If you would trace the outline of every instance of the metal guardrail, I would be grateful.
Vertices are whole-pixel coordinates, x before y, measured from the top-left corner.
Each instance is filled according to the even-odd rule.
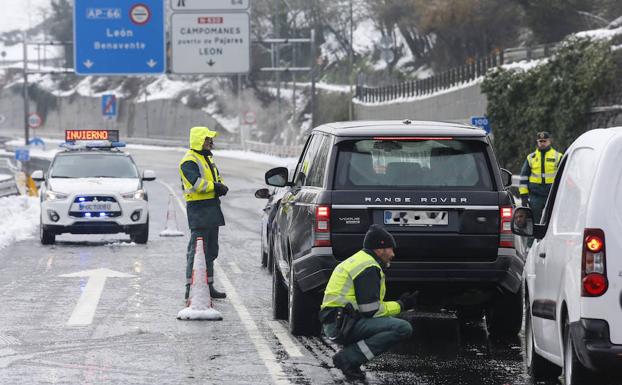
[[[506,64],[526,60],[531,60],[544,58],[553,54],[556,48],[554,44],[545,44],[536,46],[505,49],[484,57],[470,60],[465,64],[423,79],[407,81],[390,85],[375,87],[357,85],[354,98],[363,103],[379,103],[391,101],[402,98],[406,98],[432,94],[436,92],[472,81],[483,76],[491,69]]]

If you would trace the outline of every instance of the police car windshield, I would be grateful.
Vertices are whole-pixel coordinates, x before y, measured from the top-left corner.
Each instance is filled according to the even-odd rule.
[[[56,157],[50,173],[52,178],[95,178],[99,177],[104,178],[138,178],[138,172],[135,165],[129,157],[109,154],[72,154],[70,155],[64,155]]]

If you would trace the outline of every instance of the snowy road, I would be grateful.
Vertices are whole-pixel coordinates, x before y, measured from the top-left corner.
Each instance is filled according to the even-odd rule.
[[[225,319],[217,322],[179,321],[174,317],[183,305],[185,251],[187,238],[162,238],[157,235],[164,227],[170,188],[178,192],[177,163],[182,154],[178,151],[151,151],[144,149],[129,149],[140,167],[154,169],[159,180],[148,184],[151,215],[150,241],[146,246],[130,244],[127,236],[59,236],[55,246],[42,246],[37,239],[21,240],[0,251],[0,384],[275,384],[323,384],[346,383],[340,372],[332,368],[330,359],[336,348],[319,338],[294,338],[289,335],[285,324],[271,319],[271,278],[260,264],[259,217],[264,202],[253,197],[254,190],[263,186],[263,174],[269,165],[227,158],[216,158],[230,190],[223,203],[227,225],[221,232],[221,246],[216,273],[217,286],[228,291],[228,298],[214,303]],[[496,342],[488,339],[482,325],[471,325],[460,330],[454,317],[420,314],[414,319],[415,337],[367,366],[369,384],[524,384],[530,381],[525,373],[520,341]],[[69,320],[92,277],[80,277],[78,273],[95,269],[109,269],[124,276],[105,278],[91,322],[81,325]],[[188,234],[183,211],[175,204],[180,229]]]

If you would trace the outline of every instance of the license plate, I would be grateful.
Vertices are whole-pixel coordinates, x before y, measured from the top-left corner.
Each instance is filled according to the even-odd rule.
[[[431,211],[427,210],[423,211],[407,210],[384,210],[384,224],[388,225],[411,226],[437,226],[448,225],[448,211]]]
[[[112,204],[110,203],[80,203],[78,206],[79,211],[83,212],[98,211],[111,211],[112,209]]]

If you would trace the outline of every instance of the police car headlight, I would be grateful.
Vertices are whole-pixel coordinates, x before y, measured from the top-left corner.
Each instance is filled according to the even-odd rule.
[[[122,198],[126,199],[143,200],[144,200],[145,195],[145,191],[141,189],[138,190],[133,192],[130,192],[121,194]]]
[[[48,190],[45,194],[45,199],[46,201],[63,200],[67,198],[68,196],[68,194],[61,193]]]

